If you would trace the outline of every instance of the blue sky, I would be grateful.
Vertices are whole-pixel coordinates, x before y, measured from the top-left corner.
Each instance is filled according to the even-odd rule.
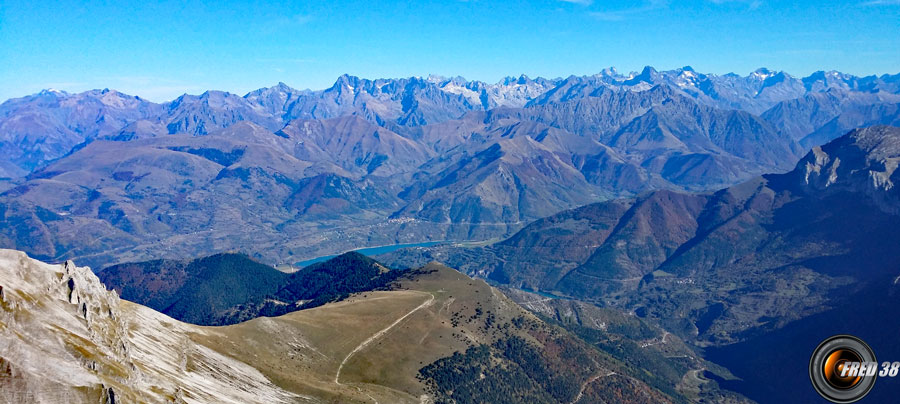
[[[596,73],[609,65],[627,73],[649,64],[662,70],[689,65],[702,72],[747,74],[761,65],[800,76],[824,68],[862,75],[900,72],[900,0],[789,1],[753,0],[600,0],[494,1],[486,0],[419,2],[356,1],[252,2],[222,1],[194,2],[100,1],[82,2],[0,1],[0,100],[30,94],[49,87],[72,91],[110,87],[159,102],[181,95],[216,88],[240,94],[282,81],[294,87],[318,89],[330,86],[339,74],[348,73],[366,78],[424,76],[429,74],[454,75],[493,82],[509,74],[551,77]]]

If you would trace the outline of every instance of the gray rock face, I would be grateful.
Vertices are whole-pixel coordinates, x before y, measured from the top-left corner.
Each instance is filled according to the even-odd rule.
[[[296,402],[298,397],[276,387],[256,369],[192,342],[187,333],[205,334],[203,329],[178,322],[144,307],[119,300],[115,292],[106,290],[89,268],[76,266],[70,261],[60,265],[52,265],[33,260],[18,251],[0,250],[0,325],[0,401],[12,403],[91,403],[104,402],[193,403]]]
[[[900,179],[896,169],[900,163],[900,127],[877,126],[854,131],[845,136],[820,147],[814,147],[809,154],[800,161],[794,175],[802,178],[802,186],[811,193],[825,194],[841,192],[851,192],[863,194],[875,201],[878,207],[887,213],[896,214],[900,213],[900,194],[895,186]]]

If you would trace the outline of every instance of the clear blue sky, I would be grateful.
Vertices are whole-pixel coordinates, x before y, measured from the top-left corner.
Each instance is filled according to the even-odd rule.
[[[611,65],[626,73],[650,64],[662,70],[689,65],[702,72],[746,74],[761,65],[800,76],[824,68],[862,75],[900,72],[900,0],[788,1],[756,0],[599,0],[495,1],[487,0],[416,2],[357,1],[251,2],[217,1],[187,3],[135,0],[72,2],[3,0],[0,9],[0,100],[33,93],[49,87],[72,91],[109,87],[161,102],[183,94],[219,89],[241,94],[282,81],[295,88],[327,88],[343,72],[368,78],[422,76],[430,74],[453,75],[494,82],[505,76],[522,74],[550,77],[591,74]]]

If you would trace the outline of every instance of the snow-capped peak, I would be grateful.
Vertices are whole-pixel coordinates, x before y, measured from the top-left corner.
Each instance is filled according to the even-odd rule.
[[[441,90],[448,93],[461,95],[469,99],[472,103],[476,104],[480,103],[479,98],[480,94],[462,85],[455,80],[446,80],[446,82],[441,86]]]
[[[601,76],[610,77],[615,77],[619,76],[619,74],[616,68],[612,66],[603,69],[600,73]]]
[[[428,82],[435,84],[440,84],[446,81],[447,79],[446,77],[439,75],[434,74],[430,74],[424,79]]]
[[[70,95],[67,92],[53,88],[48,88],[39,92],[38,95],[45,95],[62,96],[66,96]]]
[[[774,72],[766,68],[760,68],[752,72],[750,76],[757,79],[761,80],[765,80],[777,74]]]

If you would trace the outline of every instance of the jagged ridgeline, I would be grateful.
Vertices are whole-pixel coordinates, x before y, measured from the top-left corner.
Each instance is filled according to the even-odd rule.
[[[437,263],[396,274],[389,290],[365,290],[342,299],[275,317],[260,317],[234,325],[205,327],[184,323],[142,305],[122,300],[112,291],[107,291],[90,270],[70,263],[46,265],[14,250],[0,250],[0,345],[0,396],[10,402],[287,403],[423,403],[519,402],[540,403],[646,403],[687,402],[699,394],[709,400],[730,396],[718,389],[713,381],[691,378],[704,388],[659,388],[651,375],[659,372],[655,365],[638,369],[615,352],[598,349],[600,339],[653,338],[660,331],[646,324],[644,334],[597,331],[590,343],[535,316],[487,284]],[[176,268],[221,266],[225,272],[254,263],[241,256],[215,256],[185,264],[155,263],[172,277]],[[340,257],[326,273],[362,271],[359,283],[371,280],[367,267],[352,265],[379,264],[352,254]],[[633,329],[636,318],[609,316],[610,324],[633,324],[620,329]],[[656,345],[648,345],[646,354],[661,358],[664,351],[652,352]],[[689,373],[695,364],[681,369]]]
[[[510,78],[494,84],[441,77],[370,80],[342,75],[330,89],[303,92],[281,84],[239,96],[219,91],[183,96],[162,105],[107,89],[71,94],[51,90],[2,103],[0,112],[0,206],[0,246],[18,249],[48,261],[75,259],[95,267],[160,258],[200,257],[223,251],[244,251],[265,262],[288,263],[361,247],[443,240],[483,240],[507,237],[531,221],[575,207],[619,197],[632,197],[651,190],[704,191],[729,186],[762,174],[787,171],[811,147],[829,141],[858,126],[900,123],[900,75],[859,77],[829,71],[800,78],[762,68],[746,76],[702,74],[688,67],[662,72],[650,68],[624,75],[608,69],[597,75],[554,79]]]

